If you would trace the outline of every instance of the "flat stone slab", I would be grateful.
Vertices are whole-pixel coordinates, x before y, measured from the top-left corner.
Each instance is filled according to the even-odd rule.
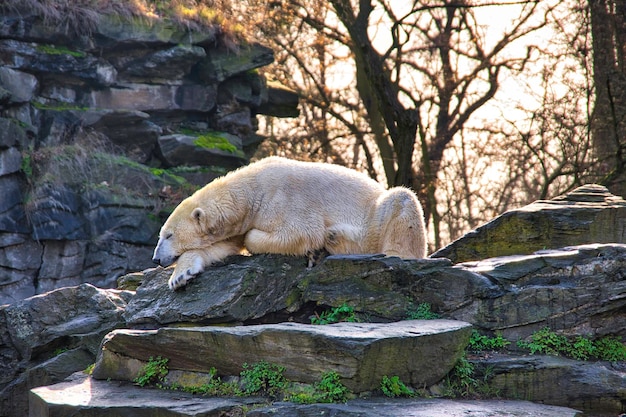
[[[144,417],[165,416],[188,417],[202,417],[232,415],[244,415],[243,410],[249,405],[260,401],[253,398],[240,398],[236,399],[194,396],[183,392],[150,388],[140,388],[129,383],[99,381],[89,377],[83,373],[75,373],[65,382],[49,386],[32,389],[29,398],[29,417],[99,417],[122,416]]]
[[[378,398],[353,400],[343,404],[322,404],[300,405],[289,403],[277,403],[256,408],[250,405],[262,403],[260,398],[222,398],[195,396],[181,392],[138,387],[126,382],[111,382],[95,380],[81,373],[76,373],[66,382],[30,390],[30,417],[108,417],[114,415],[126,415],[136,417],[171,416],[192,417],[234,416],[261,417],[298,417],[327,415],[346,417],[369,417],[392,416],[415,417],[575,417],[581,415],[578,411],[568,408],[535,404],[525,401],[476,401],[433,399],[396,399]]]
[[[292,404],[276,404],[272,406],[254,410],[246,414],[246,417],[299,417],[322,416],[345,417],[385,417],[389,416],[398,417],[582,417],[581,413],[574,409],[555,406],[535,404],[527,401],[483,400],[421,399],[398,399],[372,398],[372,399],[348,401],[344,404],[315,404],[303,406]]]
[[[284,377],[294,382],[316,383],[324,372],[333,371],[339,374],[343,383],[353,392],[358,393],[378,389],[383,376],[396,375],[403,381],[414,386],[429,386],[439,381],[450,371],[461,356],[469,340],[471,325],[465,322],[446,320],[413,320],[390,323],[340,323],[329,325],[311,325],[295,323],[226,327],[163,328],[156,330],[113,330],[105,338],[92,375],[98,379],[133,380],[150,357],[160,356],[169,360],[168,369],[209,373],[211,368],[216,368],[219,375],[239,375],[244,363],[252,364],[264,361],[285,367]]]

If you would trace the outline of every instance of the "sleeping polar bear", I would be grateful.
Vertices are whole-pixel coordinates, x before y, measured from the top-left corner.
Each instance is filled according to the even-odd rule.
[[[366,175],[344,167],[323,163],[301,162],[278,157],[269,157],[239,169],[213,181],[180,203],[162,227],[152,260],[164,267],[177,262],[168,284],[172,290],[183,286],[206,267],[231,255],[239,253],[245,248],[251,253],[273,253],[293,255],[310,255],[316,251],[325,250],[332,254],[371,254],[378,253],[405,258],[422,258],[426,256],[426,233],[422,208],[414,193],[405,188],[397,187],[388,190]]]

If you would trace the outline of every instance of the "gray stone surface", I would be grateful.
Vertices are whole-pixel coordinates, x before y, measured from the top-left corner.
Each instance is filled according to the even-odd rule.
[[[584,415],[575,409],[537,404],[525,401],[481,400],[415,399],[382,399],[376,398],[368,400],[353,400],[343,404],[317,404],[302,406],[291,404],[278,404],[254,410],[247,414],[247,417],[299,417],[322,416],[345,417],[469,417],[580,417]]]
[[[433,399],[392,399],[378,398],[351,400],[344,404],[325,404],[297,405],[289,403],[262,404],[263,399],[234,399],[193,396],[180,392],[141,388],[125,383],[98,381],[77,373],[67,382],[35,389],[30,394],[30,417],[92,417],[127,416],[140,417],[169,416],[218,417],[229,416],[268,417],[302,417],[323,416],[346,417],[495,417],[578,417],[583,415],[574,409],[536,404],[525,401],[504,401],[500,400],[480,401]]]
[[[56,290],[43,296],[36,296],[5,306],[0,306],[0,399],[0,415],[23,416],[28,404],[27,394],[29,389],[37,386],[59,382],[74,372],[81,370],[94,361],[102,337],[113,329],[122,326],[123,322],[121,315],[126,303],[132,294],[126,291],[110,290],[102,290],[87,284],[76,287],[70,287]]]
[[[623,198],[611,194],[606,187],[589,183],[566,194],[547,201],[539,200],[521,208],[509,211],[470,232],[430,256],[450,258],[454,263],[472,261],[501,256],[530,254],[541,249],[556,249],[568,246],[597,243],[626,243],[626,202]]]
[[[568,335],[583,334],[594,337],[613,334],[626,337],[626,311],[626,244],[581,245],[552,251],[542,251],[532,255],[503,257],[453,266],[447,259],[402,260],[398,258],[373,255],[363,256],[330,256],[309,270],[305,258],[273,255],[229,258],[224,264],[211,267],[189,283],[183,291],[172,292],[165,286],[172,269],[159,268],[146,271],[144,282],[126,310],[125,316],[130,326],[163,325],[176,322],[212,323],[221,322],[272,322],[278,319],[308,322],[308,316],[322,312],[325,306],[337,307],[346,303],[368,321],[395,321],[405,319],[420,303],[429,303],[434,311],[444,317],[469,322],[484,330],[498,331],[511,340],[523,338],[546,326]]]
[[[248,399],[213,398],[195,396],[180,392],[138,387],[128,383],[98,381],[77,372],[69,381],[50,386],[33,389],[30,394],[30,417],[102,417],[121,416],[144,417],[202,417],[245,416],[244,412],[254,400]]]
[[[487,384],[505,398],[530,398],[535,402],[550,404],[566,404],[570,407],[588,411],[593,414],[616,415],[623,411],[623,405],[626,401],[626,363],[617,363],[588,361],[578,361],[561,357],[549,356],[526,356],[493,354],[486,357],[470,359],[475,364],[478,378],[483,378]]]
[[[209,373],[214,366],[220,375],[239,375],[245,363],[271,362],[285,367],[285,377],[291,381],[314,384],[324,372],[333,371],[338,373],[344,385],[356,393],[378,389],[383,375],[395,375],[414,386],[429,386],[442,379],[453,367],[461,356],[469,339],[471,327],[468,323],[444,320],[412,320],[385,324],[365,323],[340,323],[328,325],[308,325],[295,323],[226,327],[162,328],[155,331],[145,330],[114,330],[105,339],[93,372],[94,379],[134,380],[137,376],[137,360],[146,362],[157,354],[168,359],[168,369]]]

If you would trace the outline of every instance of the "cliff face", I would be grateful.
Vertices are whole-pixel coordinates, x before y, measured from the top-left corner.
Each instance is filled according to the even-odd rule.
[[[150,266],[151,253],[158,230],[169,210],[198,187],[229,170],[245,164],[261,139],[256,133],[256,115],[297,116],[297,95],[269,84],[255,69],[273,62],[273,51],[259,44],[249,43],[227,48],[217,28],[187,30],[169,21],[102,15],[85,35],[55,26],[33,12],[3,12],[0,18],[0,235],[0,305],[63,286],[88,282],[103,287],[113,287],[118,276]]]

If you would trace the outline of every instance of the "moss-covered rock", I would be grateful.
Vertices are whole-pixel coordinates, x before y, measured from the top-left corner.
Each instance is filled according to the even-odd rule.
[[[541,249],[553,249],[589,243],[626,243],[626,201],[622,198],[611,194],[605,187],[597,185],[587,185],[578,188],[569,193],[547,201],[537,201],[519,209],[512,210],[505,213],[432,254],[431,257],[443,257],[451,259],[454,263],[472,261],[500,256],[530,254]]]

